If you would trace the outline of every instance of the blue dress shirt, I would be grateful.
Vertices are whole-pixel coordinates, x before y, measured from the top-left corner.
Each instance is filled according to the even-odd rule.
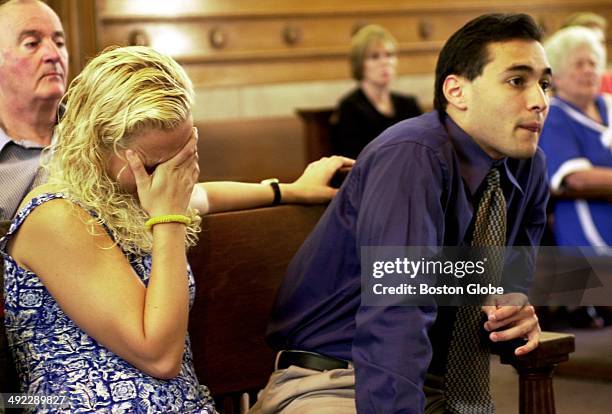
[[[365,148],[341,189],[292,261],[279,291],[268,328],[268,342],[276,349],[298,349],[312,351],[352,361],[355,367],[357,412],[362,413],[423,413],[425,402],[423,382],[433,355],[446,346],[431,342],[430,331],[438,313],[435,306],[409,307],[363,306],[360,302],[360,246],[444,246],[465,245],[471,236],[472,218],[484,178],[495,163],[502,168],[502,185],[508,208],[507,245],[538,245],[546,222],[545,210],[548,194],[544,157],[539,149],[533,158],[526,160],[505,159],[495,162],[477,144],[448,117],[442,123],[435,111],[419,117],[400,122],[388,129]]]

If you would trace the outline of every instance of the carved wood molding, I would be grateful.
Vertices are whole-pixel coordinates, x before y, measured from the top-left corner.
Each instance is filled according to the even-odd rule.
[[[602,14],[612,20],[612,4],[607,0],[441,0],[430,2],[418,0],[310,0],[306,2],[290,2],[283,0],[274,0],[245,2],[240,0],[180,0],[153,3],[147,0],[97,0],[99,48],[114,44],[129,44],[130,34],[140,29],[150,37],[151,46],[172,56],[185,65],[196,86],[222,86],[347,78],[349,42],[355,27],[370,23],[377,23],[387,28],[398,39],[400,63],[398,75],[432,73],[438,53],[446,40],[455,30],[470,19],[482,13],[500,11],[528,12],[549,31],[556,30],[565,16],[572,12],[588,9]]]

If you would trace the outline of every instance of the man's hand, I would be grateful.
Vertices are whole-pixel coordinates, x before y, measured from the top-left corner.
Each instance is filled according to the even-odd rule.
[[[541,331],[535,311],[534,307],[530,305],[526,296],[519,293],[512,293],[494,297],[491,304],[483,306],[482,309],[487,315],[488,319],[484,326],[487,331],[491,332],[489,336],[490,340],[495,342],[506,341],[518,338],[523,338],[527,340],[526,344],[515,349],[515,355],[524,355],[534,350],[539,344],[539,340]],[[497,331],[500,327],[505,329]]]

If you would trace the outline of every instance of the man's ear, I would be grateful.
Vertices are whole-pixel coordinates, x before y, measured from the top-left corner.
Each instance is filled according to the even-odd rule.
[[[470,82],[462,76],[450,74],[452,75],[447,76],[443,84],[443,93],[449,105],[459,110],[463,111],[467,109],[467,98],[469,95],[469,86]]]

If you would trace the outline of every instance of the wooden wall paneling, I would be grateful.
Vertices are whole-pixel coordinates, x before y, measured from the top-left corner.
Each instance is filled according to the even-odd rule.
[[[400,61],[407,63],[400,65],[400,74],[423,73],[431,71],[439,49],[446,37],[473,15],[469,14],[458,14],[452,17],[438,16],[427,19],[421,16],[396,16],[380,15],[375,18],[358,20],[348,17],[322,17],[285,19],[225,20],[180,21],[176,23],[161,21],[151,21],[122,23],[114,22],[107,25],[108,30],[101,34],[101,45],[126,44],[130,31],[141,30],[148,34],[153,46],[172,55],[187,68],[195,84],[199,86],[220,86],[348,78],[349,74],[347,54],[350,37],[355,25],[374,22],[390,28],[399,40]],[[282,34],[287,27],[296,27],[303,35],[299,43],[290,47],[283,41]],[[216,49],[209,44],[209,35],[212,30],[219,30],[224,33],[225,45],[222,49]],[[423,40],[419,30],[423,21],[432,28],[430,39]],[[170,31],[175,31],[174,37],[183,41],[183,46],[167,38]]]
[[[432,73],[439,49],[447,38],[466,21],[484,12],[499,11],[518,11],[529,12],[551,32],[557,29],[567,14],[580,10],[592,10],[612,19],[612,4],[605,0],[578,1],[574,0],[523,0],[463,1],[441,0],[437,2],[375,0],[342,1],[338,0],[300,2],[280,0],[249,2],[233,0],[184,0],[151,3],[138,0],[98,0],[99,28],[99,47],[114,44],[127,45],[130,34],[137,30],[144,32],[154,47],[173,56],[184,65],[198,87],[234,86],[283,82],[341,79],[349,78],[347,53],[350,36],[356,26],[368,23],[378,23],[388,28],[399,40],[400,75]]]
[[[145,33],[154,47],[173,56],[186,67],[197,87],[212,87],[338,79],[349,78],[347,56],[350,37],[356,26],[368,23],[378,23],[388,28],[399,40],[399,75],[432,73],[438,53],[444,42],[453,32],[468,20],[484,12],[499,11],[520,11],[529,12],[550,31],[555,31],[569,13],[579,10],[592,10],[612,19],[612,0],[577,1],[573,0],[518,0],[466,1],[441,0],[434,3],[414,0],[394,1],[389,0],[327,1],[312,0],[308,2],[277,0],[262,0],[247,2],[231,0],[182,0],[151,3],[138,0],[98,0],[99,28],[99,45],[127,44],[131,34],[138,30]]]
[[[608,0],[445,0],[428,1],[418,0],[310,0],[306,1],[284,0],[259,0],[255,1],[233,0],[186,0],[158,1],[153,8],[151,0],[98,0],[102,3],[99,8],[100,13],[107,18],[137,18],[143,16],[190,16],[203,14],[213,17],[254,17],[288,15],[297,16],[302,15],[325,14],[332,15],[341,14],[364,15],[380,12],[414,11],[431,12],[451,12],[455,10],[493,10],[491,9],[514,11],[518,8],[532,11],[534,7],[547,8],[554,10],[573,8],[583,10],[591,10],[597,7],[610,7]]]
[[[349,65],[346,56],[329,57],[292,59],[289,61],[277,60],[252,61],[247,64],[241,65],[234,62],[212,62],[204,64],[180,60],[193,82],[200,87],[226,87],[240,85],[266,84],[278,82],[295,82],[323,80],[348,79],[350,75]],[[434,70],[438,52],[415,52],[400,56],[399,61],[399,75],[430,73]]]
[[[405,12],[398,14],[381,14],[358,18],[348,16],[315,16],[296,18],[281,17],[260,19],[212,19],[204,17],[173,21],[167,20],[154,20],[128,21],[114,20],[105,24],[105,30],[101,35],[101,44],[125,44],[131,31],[139,29],[149,34],[152,43],[164,43],[164,35],[171,31],[176,32],[176,36],[189,45],[188,53],[181,53],[181,47],[175,44],[175,48],[171,52],[178,57],[185,55],[210,59],[216,56],[222,56],[227,59],[239,59],[268,56],[273,57],[306,54],[346,53],[354,27],[370,23],[377,23],[390,29],[405,49],[414,43],[434,40],[443,41],[467,20],[479,13],[467,12],[455,13],[451,16],[445,15],[428,15]],[[299,29],[302,35],[296,44],[289,45],[283,39],[284,30],[292,27]],[[209,43],[210,32],[216,29],[227,37],[223,48],[215,48]],[[420,33],[421,23],[425,23],[432,27],[430,38],[423,38]]]
[[[58,15],[64,28],[69,56],[69,81],[75,77],[82,69],[90,58],[94,56],[98,51],[96,27],[98,27],[95,4],[95,0],[47,0],[46,2]]]

